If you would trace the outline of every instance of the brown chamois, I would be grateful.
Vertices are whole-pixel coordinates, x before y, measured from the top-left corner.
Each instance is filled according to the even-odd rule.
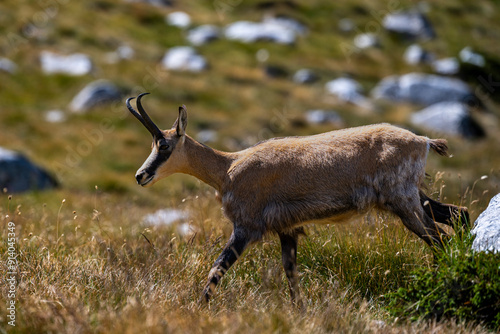
[[[261,142],[247,149],[232,153],[221,152],[197,142],[186,134],[187,114],[185,106],[179,107],[179,115],[171,129],[162,131],[150,119],[141,104],[141,98],[146,94],[140,94],[137,99],[138,113],[130,104],[131,97],[126,102],[128,109],[149,130],[153,137],[152,152],[136,174],[136,181],[142,186],[149,186],[174,173],[185,173],[196,177],[216,189],[220,195],[225,215],[230,219],[234,228],[228,242],[212,267],[202,298],[208,301],[220,279],[250,244],[260,241],[266,233],[276,232],[281,240],[282,261],[288,280],[292,302],[300,304],[296,258],[298,236],[303,233],[303,225],[326,218],[326,222],[341,221],[355,214],[364,213],[373,208],[390,211],[399,217],[405,226],[432,247],[442,245],[444,232],[435,222],[450,224],[455,219],[461,219],[465,225],[468,221],[467,208],[442,204],[427,197],[420,188],[425,174],[424,170],[429,148],[441,155],[446,155],[447,148],[445,139],[430,139],[388,124],[380,124],[340,130],[312,136],[277,138]]]

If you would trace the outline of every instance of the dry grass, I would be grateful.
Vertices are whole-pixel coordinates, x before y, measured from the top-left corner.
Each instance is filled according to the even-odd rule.
[[[218,204],[208,190],[177,203],[177,208],[189,211],[194,234],[180,235],[175,226],[146,226],[140,219],[149,210],[133,199],[125,204],[122,197],[97,191],[91,196],[74,195],[61,192],[44,193],[47,204],[40,204],[42,195],[2,197],[1,220],[3,235],[9,220],[16,223],[18,262],[16,327],[3,327],[13,333],[165,333],[247,332],[254,333],[336,332],[355,333],[423,333],[431,330],[437,333],[482,332],[481,327],[444,322],[396,323],[384,311],[384,294],[404,285],[412,268],[432,264],[432,256],[422,242],[406,231],[396,219],[385,215],[376,215],[344,225],[311,227],[300,243],[299,256],[302,292],[307,309],[303,314],[290,305],[276,237],[269,237],[246,252],[225,277],[210,305],[200,305],[198,300],[209,269],[220,251],[231,230],[230,223],[222,217]],[[4,307],[0,311],[1,323],[6,323],[6,311]],[[1,288],[6,291],[7,284],[2,276]],[[3,243],[0,252],[7,252]]]
[[[365,32],[366,24],[374,20],[372,14],[386,12],[389,4],[383,1],[310,1],[295,8],[281,6],[276,12],[298,18],[310,26],[310,33],[291,48],[262,42],[250,45],[221,40],[199,48],[212,67],[202,74],[167,72],[158,63],[168,47],[185,44],[184,31],[166,26],[163,17],[172,10],[119,0],[73,1],[6,0],[0,3],[0,35],[10,37],[0,39],[1,54],[18,63],[19,71],[12,75],[1,72],[0,146],[19,151],[56,174],[63,186],[57,191],[19,195],[0,194],[0,223],[2,240],[6,240],[8,222],[15,222],[19,265],[16,328],[8,327],[5,307],[0,308],[0,332],[25,333],[266,332],[481,333],[481,327],[444,322],[399,323],[386,315],[384,294],[405,284],[412,268],[431,264],[430,251],[392,217],[374,215],[360,224],[311,228],[300,242],[299,257],[302,290],[308,310],[302,314],[290,306],[276,238],[271,237],[250,249],[225,277],[212,303],[205,307],[197,302],[208,271],[232,229],[209,190],[191,177],[176,175],[151,188],[143,189],[134,184],[133,174],[147,156],[151,137],[121,104],[97,108],[85,116],[68,113],[65,123],[46,123],[44,113],[55,108],[65,111],[73,96],[90,81],[103,77],[117,84],[127,96],[148,90],[152,94],[145,103],[153,119],[164,129],[173,123],[178,105],[186,104],[190,114],[189,135],[208,128],[220,132],[214,146],[225,151],[244,147],[270,136],[303,135],[332,130],[330,125],[307,125],[303,120],[306,109],[334,109],[345,119],[345,127],[385,121],[406,126],[409,113],[418,107],[380,104],[378,114],[341,103],[324,93],[324,82],[347,74],[359,80],[367,92],[385,75],[421,70],[404,64],[401,58],[407,45],[380,33],[384,48],[346,57],[341,46],[351,43],[355,33]],[[498,129],[498,105],[493,94],[486,96],[490,111],[476,115],[489,134],[483,141],[468,142],[460,138],[448,138],[453,160],[430,156],[427,169],[434,179],[429,192],[445,201],[469,205],[473,219],[485,208],[490,197],[499,191],[500,135]],[[500,12],[491,1],[463,1],[449,4],[432,3],[431,20],[435,23],[439,38],[424,45],[440,58],[453,56],[466,45],[489,56],[499,54],[496,34]],[[262,13],[256,6],[261,0],[228,1],[233,7],[221,19],[214,10],[214,1],[176,2],[175,10],[189,11],[196,25],[207,23],[222,25],[238,20],[260,20]],[[68,54],[81,51],[91,56],[95,66],[94,73],[81,77],[42,74],[37,57],[43,49]],[[318,84],[299,86],[286,79],[266,79],[254,54],[263,47],[271,53],[270,63],[283,66],[292,75],[297,68],[311,68],[321,76]],[[196,235],[180,236],[175,226],[147,226],[142,222],[144,215],[165,207],[189,210]],[[109,65],[104,56],[124,43],[137,51],[133,59]],[[50,6],[57,11],[48,21],[38,21],[40,36],[14,40]],[[337,21],[349,16],[361,30],[351,34],[338,33]],[[91,142],[91,151],[79,155],[73,152],[98,130],[99,140]],[[2,274],[0,304],[6,305],[7,279]],[[414,2],[400,1],[397,9],[412,7]],[[470,85],[487,92],[477,80]],[[5,254],[8,244],[1,242],[0,253]]]

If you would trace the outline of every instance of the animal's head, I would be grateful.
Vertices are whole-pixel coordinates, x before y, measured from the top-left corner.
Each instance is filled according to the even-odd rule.
[[[160,130],[147,114],[141,103],[141,98],[149,93],[142,93],[137,98],[137,104],[138,112],[129,104],[134,97],[127,99],[126,104],[130,112],[146,127],[153,137],[152,150],[149,156],[143,164],[138,170],[135,176],[138,184],[145,187],[153,184],[165,177],[182,170],[186,158],[182,149],[185,141],[185,131],[187,124],[187,112],[184,105],[179,108],[179,116],[170,130]]]

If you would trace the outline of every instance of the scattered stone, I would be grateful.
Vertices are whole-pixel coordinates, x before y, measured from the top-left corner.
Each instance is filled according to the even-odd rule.
[[[226,26],[224,34],[227,39],[240,41],[246,43],[251,43],[259,41],[268,41],[280,44],[294,44],[297,35],[305,34],[307,30],[301,23],[290,18],[280,17],[267,17],[261,22],[239,21]]]
[[[418,73],[410,73],[400,76],[390,76],[385,78],[379,82],[372,92],[372,96],[376,99],[383,99],[401,102],[413,103],[428,106],[436,103],[445,101],[472,102],[477,100],[467,84],[461,80],[437,75]]]
[[[130,2],[140,2],[145,3],[158,7],[171,7],[172,5],[172,1],[168,0],[127,0]]]
[[[267,16],[263,19],[263,23],[268,24],[272,24],[281,26],[286,28],[292,31],[298,35],[304,35],[307,33],[307,29],[305,25],[304,25],[298,21],[292,18],[284,16]]]
[[[216,142],[218,138],[218,135],[216,131],[212,130],[202,130],[200,131],[199,131],[196,137],[197,140],[202,143],[207,143]]]
[[[256,58],[258,62],[263,63],[267,61],[269,59],[270,55],[268,50],[266,49],[259,49],[256,53]]]
[[[87,55],[79,53],[73,54],[67,56],[61,55],[48,51],[42,51],[40,58],[41,66],[44,73],[49,74],[57,74],[57,73],[70,75],[74,76],[78,76],[85,75],[91,72],[93,67],[92,63],[90,59]]]
[[[8,73],[13,74],[18,71],[18,66],[12,61],[6,58],[0,58],[0,71],[3,71]]]
[[[82,113],[86,112],[95,107],[99,105],[120,101],[121,97],[121,93],[115,85],[105,80],[98,80],[89,84],[74,97],[69,106],[70,110],[75,113]]]
[[[379,41],[378,36],[372,33],[365,33],[355,36],[355,37],[353,41],[355,47],[359,49],[364,49],[381,46],[380,45]]]
[[[220,33],[219,28],[213,25],[202,25],[190,30],[187,35],[187,38],[190,43],[196,46],[204,45],[210,42],[219,38]]]
[[[184,29],[189,27],[191,23],[191,19],[189,15],[189,14],[186,13],[181,11],[177,11],[171,13],[167,15],[165,19],[167,24],[171,26],[174,26],[179,28]]]
[[[399,34],[409,39],[418,39],[427,40],[435,37],[435,33],[431,24],[425,15],[417,11],[409,11],[407,12],[397,12],[388,14],[383,21],[383,25],[386,30]]]
[[[432,63],[432,67],[436,73],[444,75],[454,75],[460,72],[460,65],[459,61],[455,58],[453,57],[449,57],[451,58],[446,58],[433,61]]]
[[[59,110],[51,110],[45,113],[45,120],[50,123],[61,123],[65,121],[66,121],[66,115],[63,111]]]
[[[337,112],[329,110],[323,110],[317,109],[319,110],[311,110],[307,111],[305,116],[308,123],[313,124],[332,124],[340,128],[344,123],[341,117]]]
[[[411,115],[410,120],[413,125],[421,127],[433,131],[447,135],[460,136],[466,138],[472,139],[484,137],[485,132],[471,116],[468,108],[465,104],[458,102],[441,102],[430,106],[422,110]]]
[[[147,225],[161,226],[162,225],[169,226],[176,222],[187,220],[189,217],[189,213],[181,210],[175,209],[162,209],[147,215],[143,218],[143,222]]]
[[[339,30],[342,32],[347,33],[352,32],[355,28],[356,27],[354,22],[350,19],[349,18],[346,18],[339,20],[338,25]]]
[[[358,82],[353,79],[349,78],[339,78],[330,81],[325,84],[325,87],[328,93],[335,95],[342,101],[350,102],[359,106],[367,108],[370,108],[371,104],[366,97],[362,96],[362,87]]]
[[[33,190],[40,190],[54,188],[58,186],[57,181],[43,169],[30,162],[27,158],[20,154],[0,147],[0,189],[6,189],[10,193],[15,193]]]
[[[484,212],[482,212],[475,222],[471,233],[476,236],[472,245],[472,249],[478,252],[480,251],[484,251],[496,253],[500,252],[500,194],[498,194],[492,198],[488,206]]]
[[[179,47],[174,47],[168,50],[162,60],[162,64],[166,69],[180,71],[200,72],[207,68],[208,66],[207,62],[204,57],[198,54],[195,49],[189,46],[177,46]]]
[[[469,63],[476,66],[480,67],[484,67],[486,62],[483,56],[477,53],[473,52],[471,48],[470,47],[466,47],[460,51],[459,56],[460,60],[465,63]]]
[[[143,223],[147,225],[154,226],[170,226],[177,223],[176,229],[178,234],[185,236],[191,234],[196,231],[194,227],[186,221],[190,216],[188,212],[176,209],[162,209],[150,214],[146,215],[143,219]]]
[[[404,54],[404,59],[407,64],[412,65],[424,64],[432,62],[434,57],[433,55],[426,51],[420,46],[417,44],[411,44],[406,50]]]
[[[122,60],[128,60],[132,59],[135,53],[133,49],[130,46],[124,45],[117,48],[116,51],[112,52],[106,54],[106,60],[109,64],[113,64],[117,63]]]
[[[294,74],[293,79],[294,82],[300,84],[307,84],[316,82],[318,80],[318,76],[312,71],[308,69],[300,69]]]

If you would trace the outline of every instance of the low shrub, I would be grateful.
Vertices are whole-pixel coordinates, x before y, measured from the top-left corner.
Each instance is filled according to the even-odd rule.
[[[407,287],[401,287],[397,291],[387,295],[389,300],[388,309],[393,316],[415,320],[421,318],[430,318],[438,321],[444,318],[465,321],[479,322],[491,329],[500,330],[500,254],[488,252],[476,252],[471,249],[473,237],[469,232],[453,237],[443,251],[436,252],[434,265],[420,268],[412,272]]]

